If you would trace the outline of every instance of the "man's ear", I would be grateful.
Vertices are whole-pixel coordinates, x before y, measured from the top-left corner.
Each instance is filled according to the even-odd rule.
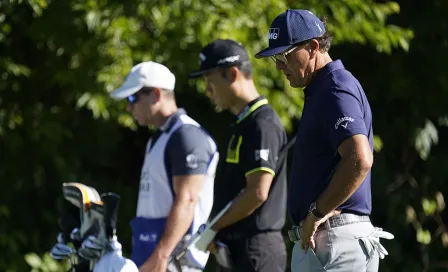
[[[316,39],[312,39],[310,43],[309,44],[308,50],[310,54],[311,59],[312,58],[315,57],[315,56],[318,52],[320,50],[320,46],[318,41]]]
[[[155,103],[159,101],[160,101],[162,94],[162,90],[159,88],[153,88],[149,95],[150,97],[152,102]]]
[[[231,84],[232,83],[235,81],[236,81],[239,70],[237,67],[233,66],[231,67],[227,70],[227,74],[228,80],[229,80]]]

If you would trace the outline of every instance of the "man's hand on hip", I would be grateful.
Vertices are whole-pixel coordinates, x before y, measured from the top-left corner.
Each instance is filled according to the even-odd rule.
[[[308,214],[304,220],[299,232],[300,236],[300,240],[302,248],[306,252],[310,246],[313,250],[315,249],[315,245],[314,236],[319,226],[329,218],[335,215],[340,214],[340,211],[336,210],[334,210],[326,215],[322,218],[319,218],[314,215],[315,214],[309,213]]]
[[[209,252],[216,255],[218,252],[217,246],[215,241],[212,241],[208,247],[208,251],[211,251]]]

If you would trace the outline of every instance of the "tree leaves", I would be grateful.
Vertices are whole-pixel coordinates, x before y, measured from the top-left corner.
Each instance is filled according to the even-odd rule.
[[[405,2],[349,0],[319,1],[315,0],[285,1],[232,0],[228,1],[141,0],[135,1],[94,0],[60,1],[40,0],[0,1],[0,180],[5,189],[0,194],[0,271],[27,271],[29,263],[35,265],[47,263],[46,257],[38,257],[51,248],[58,229],[56,222],[65,202],[60,197],[60,184],[67,180],[75,180],[115,189],[130,201],[124,202],[119,224],[125,251],[129,248],[130,231],[127,222],[135,212],[136,185],[144,146],[150,133],[137,128],[132,118],[125,110],[125,104],[110,99],[109,93],[120,86],[131,67],[138,62],[152,60],[164,63],[176,74],[176,94],[182,106],[218,139],[222,136],[229,118],[224,114],[216,114],[203,96],[205,85],[202,80],[188,80],[187,74],[198,67],[198,55],[201,47],[217,38],[231,38],[240,42],[248,49],[253,66],[255,84],[261,94],[266,95],[291,134],[301,114],[304,102],[303,91],[292,88],[270,60],[255,60],[252,55],[268,45],[267,34],[271,20],[288,8],[307,8],[319,16],[328,16],[327,29],[334,35],[334,45],[330,53],[333,58],[342,58],[345,65],[359,79],[371,102],[374,118],[374,148],[376,152],[372,185],[380,194],[373,200],[375,221],[396,229],[402,236],[389,252],[396,252],[397,258],[387,258],[382,268],[394,270],[404,268],[397,257],[425,254],[440,245],[448,246],[448,234],[438,231],[441,216],[445,211],[446,148],[442,126],[447,126],[448,79],[443,64],[448,61],[446,51],[446,3],[442,1],[425,2],[425,11],[417,5]],[[384,193],[394,179],[401,182],[392,194]],[[420,261],[413,259],[409,266],[418,270]],[[415,251],[414,246],[420,243],[426,251]],[[25,263],[23,252],[38,252],[27,256]],[[427,260],[436,261],[438,255],[430,255]],[[412,227],[410,232],[405,224],[406,220]]]
[[[430,151],[432,146],[438,143],[439,139],[438,137],[438,133],[436,128],[432,122],[428,120],[426,120],[425,127],[417,131],[417,135],[415,139],[415,147],[419,154],[422,159],[425,160],[428,158]]]
[[[425,245],[428,245],[431,241],[431,233],[427,230],[422,229],[418,229],[417,232],[417,236],[416,236],[417,241]]]
[[[50,257],[49,253],[46,253],[41,259],[41,257],[34,253],[30,253],[26,255],[25,256],[25,260],[32,268],[31,272],[54,272],[67,271],[70,267],[67,261],[58,262]]]
[[[151,59],[164,63],[174,70],[181,84],[187,83],[190,90],[195,84],[186,81],[186,74],[197,66],[197,55],[201,47],[215,38],[231,38],[242,42],[252,55],[267,44],[266,35],[271,20],[278,14],[287,8],[286,4],[278,1],[274,4],[268,2],[248,1],[207,2],[183,1],[177,0],[167,4],[160,3],[151,5],[147,9],[143,2],[130,9],[128,15],[115,16],[122,10],[126,10],[126,6],[114,3],[101,12],[89,4],[77,9],[85,13],[88,29],[94,32],[99,43],[97,49],[105,60],[112,59],[97,70],[99,88],[109,91],[119,86],[130,67],[137,62]],[[412,36],[410,31],[393,26],[386,26],[385,18],[390,15],[399,11],[397,3],[375,4],[371,1],[372,9],[363,1],[333,1],[328,3],[330,14],[328,29],[335,34],[335,43],[352,42],[364,43],[368,41],[377,46],[379,51],[390,52],[392,47],[405,46]],[[272,63],[265,60],[256,60],[252,58],[255,74],[255,80],[260,92],[273,100],[274,105],[288,129],[291,129],[291,121],[300,116],[302,100],[295,89],[292,100],[290,95],[284,93],[289,87],[284,80],[277,85],[272,82],[273,77],[280,77]],[[95,116],[110,116],[104,112],[99,115],[97,107],[88,103],[78,103],[86,106],[94,112]],[[325,5],[314,11],[318,13],[324,13]],[[201,20],[199,14],[204,14],[208,20]],[[190,52],[188,57],[182,52]],[[286,101],[295,101],[295,103],[284,103]],[[275,94],[276,98],[272,96],[277,91],[282,91]],[[181,9],[187,12],[180,13]]]

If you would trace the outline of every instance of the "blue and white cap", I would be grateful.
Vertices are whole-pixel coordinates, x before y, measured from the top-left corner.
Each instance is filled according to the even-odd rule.
[[[281,53],[293,45],[311,39],[322,36],[326,31],[323,22],[311,12],[307,10],[289,9],[276,17],[271,24],[268,35],[269,47],[261,51],[254,56],[257,58],[269,57]]]

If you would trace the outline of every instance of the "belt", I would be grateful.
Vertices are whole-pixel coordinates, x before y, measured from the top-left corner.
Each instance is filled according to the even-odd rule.
[[[328,219],[318,227],[318,231],[320,231],[329,228],[333,228],[346,225],[357,223],[366,222],[370,222],[370,218],[366,215],[363,216],[347,213],[337,215],[333,216]],[[290,230],[288,230],[288,234],[290,241],[294,242],[294,243],[300,240],[300,238],[299,231],[302,226],[302,225],[303,220],[299,225],[300,226],[295,226]]]

